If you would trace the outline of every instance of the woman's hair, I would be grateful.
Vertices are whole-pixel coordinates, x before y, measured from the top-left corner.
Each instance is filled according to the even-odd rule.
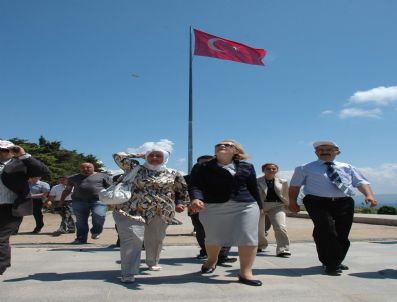
[[[220,143],[225,142],[229,142],[233,143],[234,146],[237,151],[237,154],[234,155],[233,159],[240,160],[245,160],[249,159],[249,157],[246,153],[242,146],[238,141],[231,139],[223,139],[225,140],[221,140]]]
[[[267,163],[263,164],[261,168],[263,173],[265,169],[267,166],[268,166],[272,165],[276,167],[277,169],[278,170],[279,170],[279,166],[277,164],[273,163]]]

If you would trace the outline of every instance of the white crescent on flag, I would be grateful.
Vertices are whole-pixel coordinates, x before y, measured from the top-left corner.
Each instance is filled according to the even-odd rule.
[[[221,40],[217,38],[212,38],[208,40],[208,47],[213,50],[216,51],[220,52],[224,52],[224,51],[216,47],[214,44],[216,41]]]

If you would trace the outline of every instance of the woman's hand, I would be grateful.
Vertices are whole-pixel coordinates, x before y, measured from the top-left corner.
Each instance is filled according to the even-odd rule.
[[[179,204],[175,206],[175,209],[177,213],[180,213],[184,211],[185,209],[185,205],[181,204]]]
[[[190,206],[190,212],[194,214],[195,213],[197,213],[201,211],[204,207],[204,202],[202,200],[198,199],[193,199]]]

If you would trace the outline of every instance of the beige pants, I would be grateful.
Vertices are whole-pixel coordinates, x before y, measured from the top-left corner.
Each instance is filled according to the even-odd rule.
[[[258,230],[258,248],[262,249],[266,249],[268,242],[265,233],[265,214],[268,215],[274,231],[277,244],[276,254],[279,254],[285,251],[289,251],[289,239],[287,234],[286,225],[286,220],[285,207],[283,203],[277,202],[262,202],[263,208],[265,213],[260,215]]]
[[[116,223],[120,239],[120,252],[122,277],[129,277],[139,273],[139,268],[141,260],[141,253],[143,241],[144,241],[146,254],[146,264],[149,266],[153,266],[158,265],[163,242],[166,234],[166,228],[169,226],[163,222],[160,216],[155,216],[148,225],[136,222],[123,215],[113,212],[113,216]]]

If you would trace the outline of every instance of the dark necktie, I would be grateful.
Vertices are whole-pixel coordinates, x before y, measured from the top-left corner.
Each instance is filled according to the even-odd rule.
[[[340,176],[336,170],[334,166],[335,164],[332,162],[326,162],[323,164],[327,165],[327,168],[326,173],[329,178],[333,184],[337,186],[338,189],[348,196],[353,196],[354,194],[354,192],[342,182],[342,180]]]

